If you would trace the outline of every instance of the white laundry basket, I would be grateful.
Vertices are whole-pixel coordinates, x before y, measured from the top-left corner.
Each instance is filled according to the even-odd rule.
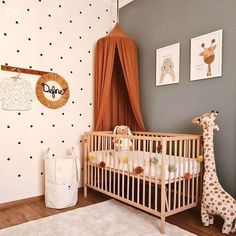
[[[79,155],[75,153],[74,147],[72,151],[71,155],[66,155],[62,157],[54,157],[49,149],[45,158],[45,203],[47,207],[52,208],[60,209],[69,207],[73,206],[77,203],[78,197],[78,181],[80,181],[80,162]]]

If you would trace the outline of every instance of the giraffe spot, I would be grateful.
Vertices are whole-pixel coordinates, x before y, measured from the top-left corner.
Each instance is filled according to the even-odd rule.
[[[225,198],[228,199],[230,197],[226,195]]]
[[[230,216],[234,216],[234,213],[232,212],[231,211]]]
[[[230,227],[231,227],[231,224],[228,224],[225,226]]]
[[[221,206],[223,204],[220,202],[218,202],[218,205]]]
[[[209,186],[213,186],[215,184],[211,183],[210,182]]]
[[[210,201],[213,201],[215,199],[211,198],[210,197]]]

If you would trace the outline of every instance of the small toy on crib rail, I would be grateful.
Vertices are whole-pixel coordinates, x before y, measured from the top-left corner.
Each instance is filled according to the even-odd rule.
[[[128,138],[118,137],[120,138],[114,138],[113,141],[115,146],[115,150],[118,151],[126,151],[133,150],[133,146],[132,141]],[[120,126],[116,126],[114,129],[113,134],[124,135],[132,135],[130,128],[127,126],[122,125]]]
[[[203,192],[201,208],[201,214],[202,222],[204,226],[208,226],[214,222],[214,215],[220,215],[224,219],[224,223],[222,229],[222,234],[227,234],[236,232],[236,203],[235,199],[226,192],[222,187],[219,182],[216,171],[214,152],[213,145],[213,130],[219,130],[219,126],[215,124],[215,120],[219,112],[211,111],[213,112],[206,113],[200,116],[193,119],[192,123],[203,127],[204,155],[204,167],[205,171],[204,173],[203,188]],[[198,157],[198,162],[203,161],[203,158]]]

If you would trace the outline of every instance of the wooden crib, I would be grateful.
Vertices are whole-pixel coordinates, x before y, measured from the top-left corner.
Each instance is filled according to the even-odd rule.
[[[127,136],[115,135],[108,131],[103,131],[99,132],[89,132],[84,135],[84,195],[87,196],[87,189],[88,187],[108,195],[114,198],[157,216],[161,219],[160,229],[161,233],[165,233],[165,218],[169,216],[187,209],[197,206],[199,199],[201,183],[202,183],[202,169],[198,158],[202,152],[202,137],[198,135],[175,134],[147,132],[133,132],[133,136]],[[114,143],[114,139],[118,139],[126,137],[133,146],[128,150],[116,150]]]

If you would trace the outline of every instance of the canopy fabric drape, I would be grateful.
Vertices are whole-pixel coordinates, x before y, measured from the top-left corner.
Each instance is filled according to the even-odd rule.
[[[115,28],[105,37],[98,40],[96,48],[95,67],[95,84],[94,111],[95,125],[94,129],[97,131],[106,130],[112,130],[117,125],[128,125],[133,130],[140,131],[144,131],[145,129],[140,107],[139,96],[138,64],[137,61],[137,50],[134,40],[125,35],[120,28],[119,24],[116,24]]]

